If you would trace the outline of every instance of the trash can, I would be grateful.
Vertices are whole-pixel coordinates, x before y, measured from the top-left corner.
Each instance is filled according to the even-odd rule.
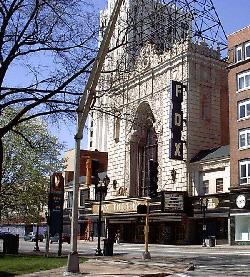
[[[103,242],[104,240],[104,244],[103,255],[106,256],[113,256],[113,247],[114,241],[110,239],[104,239]]]
[[[215,247],[216,241],[216,237],[214,236],[210,236],[209,239],[209,247]]]
[[[3,237],[3,253],[6,254],[18,254],[19,244],[19,235],[9,234],[5,234]]]

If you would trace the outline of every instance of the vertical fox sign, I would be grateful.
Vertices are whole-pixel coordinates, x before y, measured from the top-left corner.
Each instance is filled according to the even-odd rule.
[[[171,92],[172,108],[170,116],[170,122],[171,122],[170,126],[171,130],[170,149],[170,154],[169,158],[172,159],[179,160],[183,160],[183,142],[181,138],[181,136],[183,128],[183,115],[182,108],[183,96],[183,92],[186,87],[180,82],[174,81],[172,79],[171,86]]]

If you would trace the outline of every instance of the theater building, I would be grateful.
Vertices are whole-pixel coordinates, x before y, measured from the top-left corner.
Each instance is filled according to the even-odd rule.
[[[114,111],[113,115],[93,116],[89,148],[107,151],[109,156],[108,161],[108,175],[110,179],[107,195],[103,204],[103,216],[110,235],[119,230],[121,234],[121,241],[130,242],[144,242],[144,215],[137,212],[137,206],[145,203],[150,199],[150,212],[149,221],[150,229],[149,242],[154,243],[193,243],[192,228],[195,201],[204,195],[204,183],[193,179],[193,164],[192,159],[202,150],[213,149],[229,143],[228,124],[228,109],[227,64],[221,60],[219,51],[210,47],[204,42],[196,43],[188,38],[188,30],[182,40],[171,40],[169,47],[159,48],[158,41],[147,41],[138,48],[132,64],[127,71],[121,73],[118,79],[106,79],[105,85],[112,80],[112,85],[104,102]],[[92,212],[97,215],[98,204],[94,202]],[[188,17],[185,26],[189,25]],[[198,217],[197,221],[203,220]],[[119,60],[119,55],[115,58]]]

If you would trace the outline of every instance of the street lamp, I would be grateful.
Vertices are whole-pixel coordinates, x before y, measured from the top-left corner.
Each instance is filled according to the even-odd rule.
[[[149,199],[147,199],[146,202],[146,212],[145,219],[144,234],[145,248],[145,252],[143,252],[143,259],[151,259],[151,257],[148,246],[149,242],[148,244],[149,238]]]
[[[40,251],[38,243],[39,229],[39,224],[37,221],[35,236],[35,246],[33,251]]]
[[[47,224],[46,237],[46,241],[45,252],[45,256],[48,257],[49,255],[49,238],[50,234],[49,223],[50,216],[49,218],[49,212],[46,211],[45,214]]]
[[[99,193],[99,208],[98,225],[98,243],[97,248],[95,254],[97,256],[102,256],[103,254],[100,246],[100,242],[102,226],[102,220],[101,222],[102,216],[102,207],[101,209],[102,203],[102,197],[106,198],[105,197],[107,193],[107,189],[108,185],[110,182],[110,178],[106,175],[101,183],[98,179],[95,183],[95,189],[96,193]]]
[[[201,198],[199,199],[200,203],[201,211],[203,215],[202,233],[203,238],[202,247],[206,247],[207,246],[205,241],[206,237],[206,214],[208,202],[208,199],[206,198]]]
[[[75,136],[75,149],[73,189],[73,202],[72,209],[71,232],[71,251],[68,258],[67,272],[78,273],[79,271],[79,256],[77,250],[78,219],[78,192],[79,188],[80,166],[80,155],[81,141],[83,137],[83,129],[87,120],[88,115],[95,101],[96,97],[96,88],[106,56],[108,51],[111,38],[112,37],[123,0],[116,0],[113,10],[108,23],[97,55],[94,63],[89,77],[83,93],[79,100],[77,111],[77,132]]]

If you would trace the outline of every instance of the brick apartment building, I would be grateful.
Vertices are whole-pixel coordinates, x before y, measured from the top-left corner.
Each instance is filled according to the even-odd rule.
[[[80,182],[79,187],[78,210],[78,235],[79,239],[86,239],[90,237],[90,233],[94,232],[93,233],[94,236],[97,236],[97,216],[93,215],[91,209],[92,201],[97,201],[95,191],[95,185],[93,184],[89,186],[86,183],[86,163],[89,158],[98,161],[98,169],[100,180],[101,180],[105,177],[107,169],[108,154],[105,152],[82,150],[80,152]],[[70,233],[71,223],[70,219],[72,210],[71,212],[73,201],[73,188],[74,166],[74,161],[75,149],[65,152],[64,156],[65,162],[64,166],[65,166],[63,174],[64,180],[64,200],[63,227],[63,231],[66,233]]]
[[[230,143],[231,167],[230,171],[231,179],[231,242],[234,244],[245,244],[250,242],[250,185],[249,187],[250,181],[250,26],[245,27],[245,28],[233,33],[228,36],[229,58],[229,73],[228,78],[229,90],[230,130]]]

